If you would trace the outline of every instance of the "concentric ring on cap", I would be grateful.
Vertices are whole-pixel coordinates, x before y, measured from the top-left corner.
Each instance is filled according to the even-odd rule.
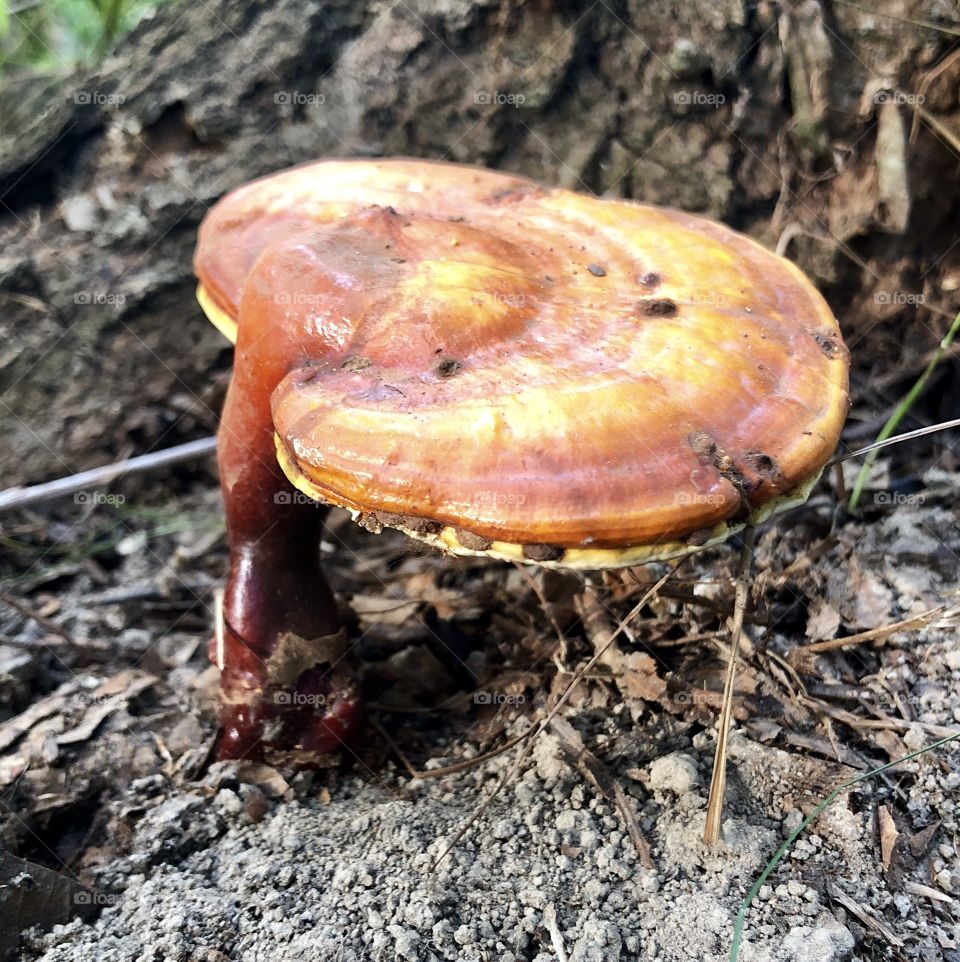
[[[728,228],[690,214],[547,188],[494,172],[414,161],[335,161],[311,165],[251,184],[220,202],[205,223],[197,259],[205,309],[228,336],[232,319],[255,318],[262,328],[278,313],[316,336],[272,395],[279,461],[290,480],[308,496],[348,508],[369,526],[390,525],[448,551],[575,567],[604,567],[678,556],[805,498],[836,445],[847,408],[847,354],[835,320],[819,293],[794,265]]]

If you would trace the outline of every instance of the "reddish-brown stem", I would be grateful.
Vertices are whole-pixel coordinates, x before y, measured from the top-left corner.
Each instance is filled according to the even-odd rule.
[[[271,322],[268,314],[254,306],[240,325],[233,378],[228,394],[218,436],[218,458],[226,512],[231,562],[224,600],[224,636],[221,657],[221,757],[261,757],[272,750],[329,753],[340,749],[359,716],[359,696],[343,665],[319,664],[306,670],[294,681],[283,686],[270,676],[268,663],[286,632],[310,640],[335,633],[340,626],[336,605],[319,565],[319,542],[326,509],[295,492],[276,463],[270,401],[275,384],[304,356],[304,335]]]

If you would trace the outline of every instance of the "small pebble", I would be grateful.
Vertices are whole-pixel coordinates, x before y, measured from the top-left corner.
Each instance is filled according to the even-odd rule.
[[[696,761],[689,755],[677,752],[654,760],[650,766],[649,773],[649,782],[651,789],[668,791],[681,796],[689,792],[699,783],[699,775]]]

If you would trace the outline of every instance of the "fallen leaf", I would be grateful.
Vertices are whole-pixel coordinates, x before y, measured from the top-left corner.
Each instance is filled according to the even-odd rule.
[[[87,696],[89,698],[82,722],[72,729],[57,736],[57,744],[63,746],[88,740],[103,721],[111,714],[125,707],[129,702],[143,691],[157,682],[156,676],[143,672],[131,669],[122,672],[106,680]]]
[[[919,859],[924,855],[929,848],[934,836],[940,827],[941,821],[937,820],[911,836],[909,843],[910,851],[914,858]]]
[[[72,696],[81,689],[80,679],[72,679],[59,687],[56,691],[34,703],[22,713],[0,724],[0,751],[4,751],[20,738],[40,721],[66,709]]]
[[[650,702],[657,702],[667,689],[667,682],[656,674],[656,662],[649,655],[635,652],[623,658],[617,670],[617,683],[622,692],[629,697]]]
[[[811,607],[808,617],[805,634],[807,638],[816,641],[834,638],[837,634],[841,621],[840,613],[827,602],[818,598]]]

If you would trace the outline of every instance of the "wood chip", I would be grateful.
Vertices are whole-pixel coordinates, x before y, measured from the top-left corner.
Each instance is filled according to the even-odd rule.
[[[877,917],[864,906],[860,904],[837,887],[827,884],[827,890],[831,898],[842,906],[876,934],[882,937],[887,943],[896,948],[903,948],[905,943]]]
[[[893,853],[899,837],[899,833],[893,818],[886,805],[881,805],[878,810],[877,815],[881,854],[881,860],[885,870],[889,870]]]
[[[568,956],[565,949],[562,934],[557,923],[557,915],[555,905],[551,902],[544,907],[543,914],[543,923],[551,937],[551,943],[558,960],[558,962],[568,962]]]
[[[928,898],[934,901],[946,903],[952,903],[954,900],[951,896],[939,890],[923,884],[912,881],[906,881],[904,884],[904,889],[907,893]]]

